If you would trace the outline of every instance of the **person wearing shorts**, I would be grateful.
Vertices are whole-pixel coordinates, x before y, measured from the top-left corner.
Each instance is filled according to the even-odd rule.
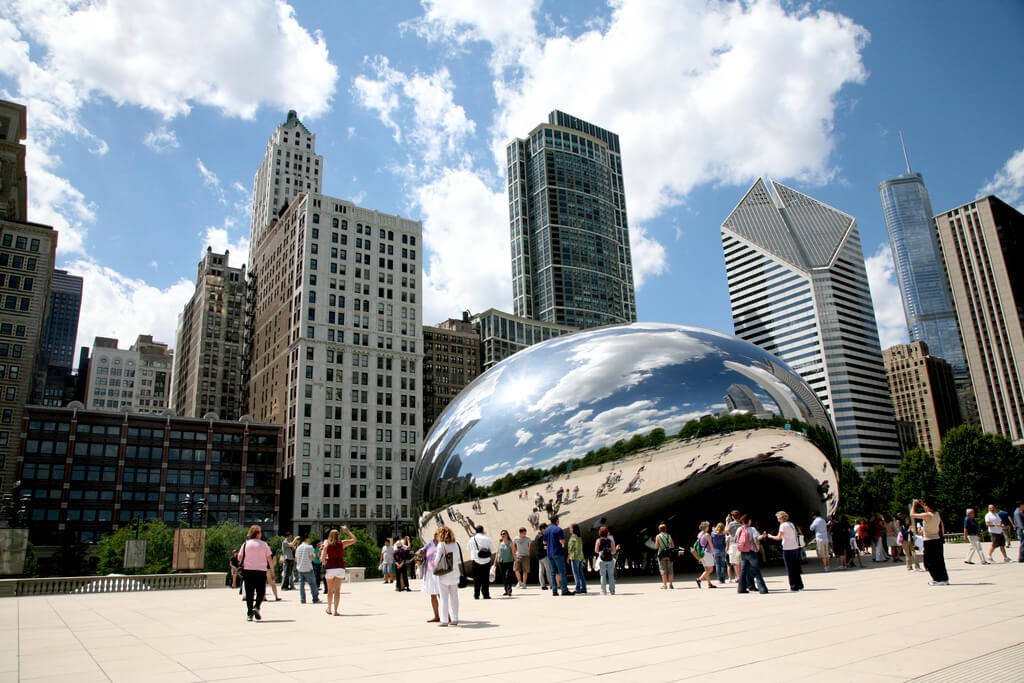
[[[661,523],[658,528],[659,532],[655,540],[655,548],[658,556],[659,570],[662,580],[662,589],[673,588],[674,574],[674,570],[673,553],[670,551],[675,548],[674,541],[667,531],[667,524]]]
[[[515,552],[515,560],[514,569],[516,578],[518,582],[518,588],[525,589],[527,585],[530,563],[530,551],[531,539],[527,536],[527,532],[525,528],[520,528],[518,536],[512,542]]]
[[[819,514],[815,513],[809,528],[815,535],[816,552],[818,557],[822,562],[824,572],[828,572],[830,568],[830,537],[827,523],[823,517]]]
[[[332,607],[334,616],[339,616],[339,607],[341,584],[346,574],[344,554],[347,547],[355,543],[357,539],[345,525],[340,528],[349,537],[341,540],[339,531],[335,529],[330,531],[327,542],[323,544],[321,552],[321,561],[325,569],[328,589],[326,614],[332,614]]]

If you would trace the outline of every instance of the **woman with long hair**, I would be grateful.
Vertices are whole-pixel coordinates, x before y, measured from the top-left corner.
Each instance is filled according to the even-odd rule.
[[[437,532],[438,543],[435,550],[432,571],[436,571],[439,560],[443,557],[452,564],[450,570],[443,574],[437,576],[439,588],[440,612],[440,621],[438,625],[442,627],[457,626],[459,621],[459,601],[458,590],[459,580],[462,573],[462,553],[451,529],[447,526],[441,526]]]
[[[607,526],[600,526],[594,550],[599,562],[599,571],[601,590],[603,596],[610,588],[610,594],[615,595],[615,555],[618,550],[613,538],[610,534]]]
[[[932,507],[928,501],[915,499],[910,506],[910,518],[922,520],[923,528],[924,566],[931,576],[929,584],[935,586],[944,586],[949,585],[949,578],[944,560],[943,537],[944,530],[941,516],[938,510]],[[918,506],[921,506],[922,510],[918,512]]]
[[[335,529],[329,532],[328,539],[321,549],[321,562],[325,571],[327,587],[326,612],[334,616],[340,616],[339,609],[341,586],[346,574],[344,552],[347,547],[356,543],[357,539],[345,525],[340,528],[349,538],[341,539],[339,531]]]
[[[247,534],[246,540],[239,550],[239,558],[241,566],[248,621],[261,620],[260,609],[265,597],[266,590],[267,572],[271,568],[273,560],[273,554],[270,546],[261,539],[261,526],[252,524]]]

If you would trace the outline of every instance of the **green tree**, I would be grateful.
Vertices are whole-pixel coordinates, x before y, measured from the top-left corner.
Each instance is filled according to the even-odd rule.
[[[935,459],[932,455],[922,448],[916,448],[907,452],[904,456],[898,473],[893,481],[893,498],[896,505],[901,508],[905,508],[914,499],[927,499],[938,494],[938,471]]]
[[[116,532],[102,538],[97,544],[96,550],[97,564],[97,574],[102,575],[113,573],[141,573],[148,574],[167,573],[171,571],[173,544],[173,530],[160,521],[154,520],[142,524],[139,530],[139,538],[147,540],[146,557],[146,565],[140,570],[126,570],[123,565],[125,543],[128,539],[135,537],[135,530],[129,526],[123,526]]]
[[[862,477],[851,461],[842,459],[839,473],[839,482],[840,496],[838,510],[840,514],[848,516],[858,516],[864,514],[864,508],[861,501],[861,493]]]
[[[991,465],[986,456],[985,434],[975,427],[970,425],[962,425],[947,432],[938,458],[939,470],[939,507],[948,519],[954,519],[969,507],[978,507],[983,500],[991,496],[991,491],[986,491],[982,481],[983,477],[982,469]]]
[[[864,477],[860,487],[860,495],[862,508],[865,513],[881,512],[892,513],[893,495],[893,475],[882,465],[878,464],[873,467]]]
[[[212,527],[207,528],[204,561],[205,571],[228,571],[228,565],[231,555],[231,551],[240,548],[246,536],[248,529],[241,526],[234,520],[223,521]]]
[[[380,547],[364,528],[349,528],[358,541],[345,549],[345,562],[347,567],[366,567],[366,578],[375,578],[380,576],[379,568],[380,560]]]

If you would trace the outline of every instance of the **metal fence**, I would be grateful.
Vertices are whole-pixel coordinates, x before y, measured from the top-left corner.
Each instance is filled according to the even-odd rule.
[[[225,583],[225,572],[206,572],[201,573],[152,574],[148,575],[119,575],[72,577],[25,578],[5,579],[0,580],[0,597],[71,594],[129,592],[160,590],[204,589],[214,587],[223,587]]]

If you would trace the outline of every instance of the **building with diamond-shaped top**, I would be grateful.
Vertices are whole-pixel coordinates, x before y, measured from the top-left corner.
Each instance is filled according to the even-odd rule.
[[[856,220],[851,216],[781,184],[758,179],[723,223],[721,230],[735,334],[780,357],[805,379],[829,412],[836,427],[842,457],[852,461],[861,473],[880,463],[895,472],[902,458]]]

